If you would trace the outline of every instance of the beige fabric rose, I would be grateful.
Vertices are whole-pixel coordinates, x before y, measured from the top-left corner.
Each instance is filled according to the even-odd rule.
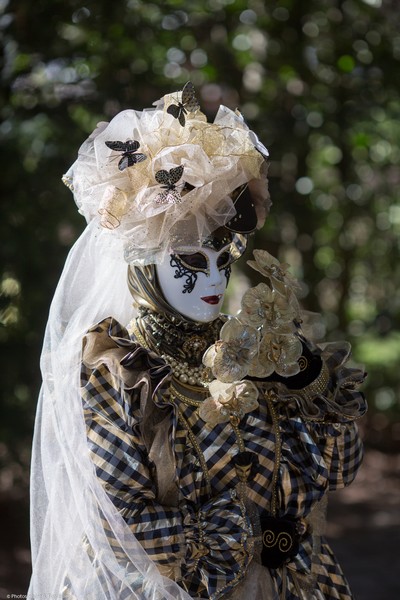
[[[202,403],[199,409],[199,415],[209,426],[213,427],[217,424],[229,421],[231,417],[241,418],[246,414],[256,409],[258,405],[258,391],[255,385],[249,381],[242,381],[230,383],[226,383],[216,380],[209,384],[209,389],[211,396]]]

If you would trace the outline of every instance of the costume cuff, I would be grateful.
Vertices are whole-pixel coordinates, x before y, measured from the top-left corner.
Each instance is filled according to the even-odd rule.
[[[362,368],[349,367],[347,364],[350,358],[351,349],[350,344],[343,342],[341,343],[330,343],[320,346],[321,369],[315,379],[300,389],[290,389],[290,393],[296,401],[299,408],[304,417],[308,420],[322,423],[343,424],[351,422],[363,416],[368,408],[363,394],[358,390],[365,378],[366,374]],[[331,427],[333,435],[338,435],[341,431]]]
[[[238,498],[235,490],[227,490],[203,505],[200,510],[195,512],[187,511],[183,521],[187,550],[183,579],[189,578],[194,582],[200,580],[206,589],[209,597],[216,599],[233,587],[243,578],[254,551],[254,545],[252,527],[243,504]]]

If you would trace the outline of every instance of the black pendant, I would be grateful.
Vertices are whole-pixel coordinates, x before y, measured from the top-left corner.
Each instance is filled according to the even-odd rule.
[[[242,451],[237,454],[233,457],[233,461],[238,479],[243,483],[247,483],[253,480],[257,474],[259,469],[259,459],[257,454],[251,451]]]
[[[261,519],[262,537],[263,542],[261,555],[262,565],[270,568],[277,569],[297,554],[299,550],[299,536],[297,526],[297,521],[288,517],[277,517],[269,516]]]

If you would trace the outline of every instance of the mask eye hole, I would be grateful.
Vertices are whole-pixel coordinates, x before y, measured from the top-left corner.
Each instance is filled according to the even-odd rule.
[[[218,257],[217,262],[218,269],[222,269],[227,267],[233,260],[231,255],[229,251],[225,251]]]
[[[183,266],[184,266],[190,270],[198,271],[207,272],[208,268],[208,264],[207,257],[203,254],[199,252],[191,254],[178,254],[177,257]]]

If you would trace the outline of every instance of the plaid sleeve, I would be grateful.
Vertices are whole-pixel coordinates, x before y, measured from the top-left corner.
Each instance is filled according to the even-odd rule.
[[[132,398],[128,392],[122,389],[114,377],[103,363],[91,372],[84,368],[82,393],[88,445],[91,457],[96,469],[96,473],[113,503],[149,555],[160,564],[176,565],[180,563],[185,552],[185,538],[183,530],[182,516],[178,508],[161,506],[156,500],[156,490],[151,474],[152,466],[141,438],[137,423],[140,419],[138,398]]]
[[[347,486],[353,481],[361,464],[363,455],[363,448],[356,423],[353,422],[349,423],[317,423],[309,425],[313,430],[313,437],[317,440],[317,445],[323,457],[329,474],[328,479],[329,489],[333,490]]]

